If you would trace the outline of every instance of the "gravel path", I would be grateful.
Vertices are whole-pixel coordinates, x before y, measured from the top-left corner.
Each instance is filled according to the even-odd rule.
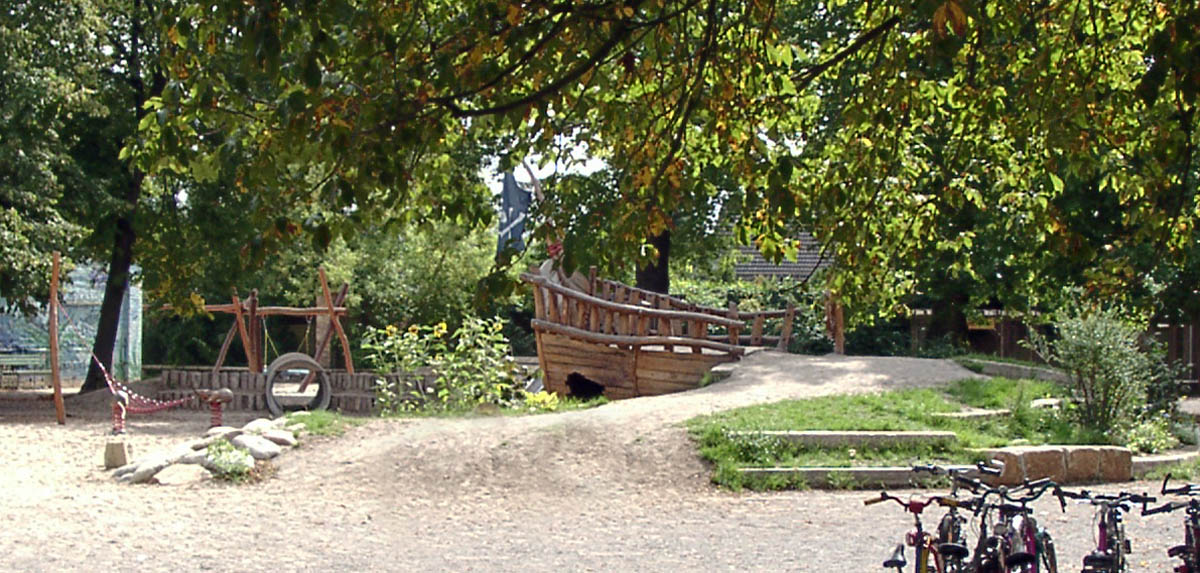
[[[67,403],[72,416],[65,427],[55,425],[48,401],[0,399],[0,460],[5,470],[0,478],[0,570],[257,571],[360,570],[411,571],[874,571],[912,521],[896,507],[861,505],[870,492],[729,493],[714,488],[679,422],[700,414],[779,399],[938,384],[973,374],[950,362],[904,358],[812,357],[761,354],[748,357],[730,379],[693,392],[623,401],[590,410],[542,416],[373,420],[336,440],[313,439],[280,460],[277,478],[255,485],[238,487],[209,482],[187,486],[130,486],[115,484],[99,465],[108,423],[105,396],[80,396]],[[166,448],[205,430],[207,414],[192,411],[131,418],[129,442],[138,454]],[[1180,516],[1130,517],[1136,571],[1170,571],[1164,549],[1177,542]],[[1057,538],[1064,571],[1076,570],[1090,540],[1091,510],[1072,506],[1065,515],[1046,502],[1042,518]],[[1105,489],[1151,490],[1156,484],[1132,483]],[[229,416],[235,424],[249,418]]]

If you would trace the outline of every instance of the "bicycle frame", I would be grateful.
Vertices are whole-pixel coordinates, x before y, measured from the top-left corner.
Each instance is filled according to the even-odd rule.
[[[903,549],[905,545],[913,547],[915,551],[913,569],[914,573],[928,573],[932,571],[939,573],[946,573],[944,559],[938,548],[936,537],[924,529],[920,517],[924,510],[935,503],[942,505],[957,504],[957,500],[940,496],[933,496],[923,500],[912,498],[907,502],[881,491],[880,497],[864,500],[864,506],[886,501],[894,501],[914,516],[914,529],[906,534],[904,543],[898,544],[889,559],[884,561],[883,568],[895,568],[897,572],[902,572],[904,567],[908,564],[903,555]],[[929,568],[932,562],[933,568]]]
[[[1011,490],[1004,488],[986,488],[978,503],[980,514],[980,533],[973,568],[980,573],[1040,573],[1044,564],[1046,573],[1057,573],[1057,564],[1053,544],[1049,534],[1040,528],[1027,505],[1053,486],[1058,494],[1058,487],[1048,479],[1027,483]],[[986,498],[993,496],[1015,503],[996,502],[988,503]],[[1018,497],[1012,495],[1021,490],[1032,492]],[[993,522],[990,518],[995,511],[999,518]],[[991,533],[987,533],[990,525]]]
[[[1096,514],[1095,549],[1083,559],[1083,573],[1121,573],[1127,571],[1127,555],[1131,549],[1130,542],[1124,533],[1123,512],[1128,511],[1130,503],[1141,503],[1144,512],[1148,503],[1155,501],[1154,497],[1123,492],[1116,495],[1098,494],[1084,490],[1078,493],[1058,491],[1060,498],[1067,497],[1087,502],[1097,507]]]
[[[1171,476],[1168,474],[1164,479],[1161,490],[1161,494],[1185,495],[1191,498],[1185,502],[1170,502],[1157,508],[1149,509],[1143,508],[1142,515],[1147,516],[1157,513],[1170,512],[1180,509],[1187,509],[1187,515],[1184,523],[1185,535],[1184,545],[1171,547],[1168,551],[1168,556],[1180,558],[1184,562],[1173,570],[1177,573],[1200,573],[1200,502],[1196,498],[1200,493],[1200,486],[1190,484],[1168,489],[1167,484]]]

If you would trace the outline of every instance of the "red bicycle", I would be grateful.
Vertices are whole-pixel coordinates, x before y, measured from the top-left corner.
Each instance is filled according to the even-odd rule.
[[[886,501],[894,501],[914,516],[914,530],[906,534],[904,542],[896,545],[890,557],[882,563],[884,568],[892,568],[901,573],[908,564],[904,554],[905,545],[913,547],[916,553],[912,571],[916,573],[965,573],[964,560],[968,552],[966,546],[956,539],[944,540],[924,529],[921,520],[921,515],[925,509],[934,504],[950,508],[952,513],[960,507],[970,507],[971,502],[962,500],[952,496],[935,495],[922,499],[914,497],[906,501],[882,491],[878,497],[865,500],[864,505],[870,505]],[[940,532],[944,530],[958,532],[958,528],[939,527]]]

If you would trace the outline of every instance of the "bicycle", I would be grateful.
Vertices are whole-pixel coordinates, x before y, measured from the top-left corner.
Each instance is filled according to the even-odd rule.
[[[970,470],[956,470],[934,465],[920,465],[912,467],[914,473],[926,472],[936,475],[946,475],[952,478],[952,488],[949,496],[931,496],[922,501],[915,498],[905,502],[882,491],[879,498],[865,500],[864,504],[869,505],[893,499],[908,511],[914,514],[915,530],[907,534],[905,542],[897,545],[889,559],[885,560],[882,566],[900,571],[908,564],[903,553],[906,544],[916,549],[914,571],[921,573],[932,571],[940,573],[964,573],[968,571],[966,560],[969,554],[962,528],[967,519],[958,513],[959,508],[973,510],[973,500],[962,500],[957,497],[959,479],[968,479],[965,474]],[[924,509],[934,503],[949,509],[939,522],[936,536],[925,531],[920,521],[920,516]],[[999,475],[1002,471],[979,463],[976,467],[982,473]],[[933,560],[934,570],[929,568],[929,561]]]
[[[1131,550],[1131,544],[1125,533],[1122,513],[1129,511],[1131,503],[1140,503],[1144,514],[1147,504],[1157,500],[1153,497],[1125,492],[1115,495],[1098,493],[1082,490],[1078,493],[1060,490],[1055,493],[1062,499],[1064,497],[1087,502],[1097,507],[1095,536],[1096,548],[1089,554],[1084,557],[1082,573],[1124,573],[1128,571],[1127,555]]]
[[[1187,509],[1187,514],[1184,525],[1185,537],[1184,544],[1168,548],[1168,556],[1180,558],[1184,562],[1173,570],[1177,573],[1200,573],[1200,502],[1195,497],[1200,494],[1200,485],[1190,484],[1185,484],[1176,488],[1167,489],[1167,483],[1171,477],[1169,473],[1164,479],[1160,492],[1164,495],[1183,495],[1191,497],[1188,501],[1172,501],[1156,508],[1149,509],[1143,508],[1142,515],[1147,516],[1159,513],[1173,512],[1179,509]]]
[[[961,561],[967,550],[965,546],[951,543],[939,543],[938,537],[924,529],[920,517],[924,510],[935,503],[947,507],[956,508],[963,504],[958,499],[948,496],[930,496],[925,499],[911,498],[906,501],[882,491],[878,497],[864,500],[864,506],[887,501],[894,501],[914,516],[914,530],[906,534],[904,542],[897,544],[890,557],[882,563],[884,568],[892,568],[901,573],[907,564],[904,554],[905,544],[915,548],[914,573],[958,573],[964,571],[961,567]],[[947,569],[947,555],[957,562],[956,569]]]
[[[1028,504],[1039,498],[1048,490],[1058,491],[1058,486],[1047,477],[1012,488],[988,486],[977,480],[970,480],[975,486],[972,491],[980,495],[975,507],[979,520],[979,537],[971,570],[978,573],[1058,573],[1057,559],[1053,540],[1048,531],[1038,525]],[[994,512],[999,515],[998,519],[989,519]],[[996,497],[999,501],[989,502],[988,497]],[[1065,512],[1065,502],[1060,496],[1060,502]]]

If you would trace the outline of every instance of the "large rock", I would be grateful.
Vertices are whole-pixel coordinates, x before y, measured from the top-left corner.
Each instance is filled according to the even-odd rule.
[[[268,431],[279,427],[276,422],[266,418],[258,418],[244,425],[242,429],[247,433],[260,434],[260,435]]]
[[[176,486],[194,484],[210,479],[212,475],[208,470],[198,465],[184,465],[176,464],[165,468],[155,475],[155,480],[162,485],[172,485]]]
[[[262,436],[268,440],[280,446],[289,447],[294,447],[299,443],[291,431],[276,429],[272,429],[263,432]]]
[[[163,469],[170,465],[170,461],[164,456],[153,456],[142,461],[138,462],[136,469],[130,473],[124,474],[117,478],[120,481],[131,483],[144,483],[148,481]]]
[[[243,434],[232,439],[231,443],[238,447],[245,448],[257,460],[269,460],[279,455],[282,451],[280,446],[261,436],[250,434]]]
[[[207,450],[193,450],[192,452],[177,460],[177,463],[182,464],[204,464],[207,459]]]
[[[206,436],[212,438],[223,438],[232,440],[235,436],[243,434],[244,430],[227,426],[219,426],[210,428],[206,433]]]

